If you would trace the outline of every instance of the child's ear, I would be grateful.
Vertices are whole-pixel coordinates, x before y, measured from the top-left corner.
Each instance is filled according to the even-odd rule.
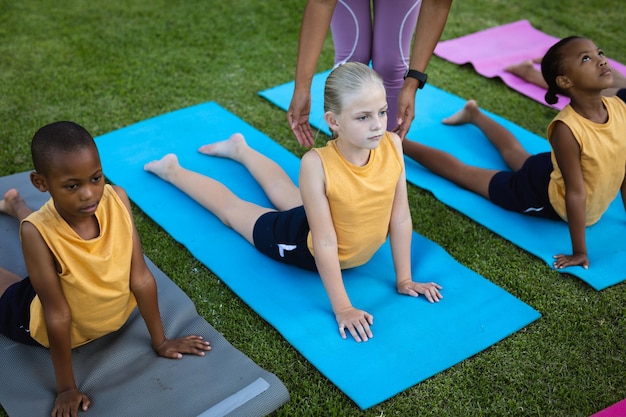
[[[330,130],[336,132],[339,128],[339,126],[336,115],[330,111],[328,111],[324,113],[324,119],[328,125],[330,129]]]
[[[34,171],[30,173],[30,179],[35,188],[42,192],[44,192],[48,191],[48,187],[47,186],[45,177],[44,177],[39,173],[35,171]]]
[[[560,75],[556,77],[556,83],[558,87],[562,90],[566,90],[570,88],[572,86],[572,82],[571,81],[568,77],[563,75]]]

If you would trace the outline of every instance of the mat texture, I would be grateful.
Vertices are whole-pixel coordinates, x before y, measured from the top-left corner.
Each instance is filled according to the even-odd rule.
[[[547,104],[544,99],[546,90],[528,82],[504,70],[508,66],[527,60],[541,58],[550,47],[560,39],[547,34],[533,27],[529,21],[521,20],[507,24],[490,28],[457,38],[439,42],[434,52],[437,56],[459,65],[471,64],[478,73],[487,78],[499,77],[509,87],[543,104],[561,110],[570,100],[563,97],[553,106]],[[626,75],[626,66],[618,62],[609,59],[611,67]],[[538,70],[540,65],[535,65]]]
[[[262,369],[234,347],[219,333],[197,314],[192,301],[146,257],[158,285],[160,307],[166,332],[170,337],[196,333],[209,340],[213,348],[205,357],[187,356],[180,360],[159,358],[151,348],[149,335],[141,317],[136,309],[123,329],[74,350],[73,355],[74,370],[79,387],[91,398],[92,404],[87,414],[92,417],[129,416],[261,416],[273,412],[290,398],[286,388],[276,376]],[[0,363],[0,402],[9,415],[29,417],[50,415],[55,396],[55,379],[48,349],[20,345],[0,335],[0,349],[3,359]],[[8,216],[0,214],[0,265],[22,276],[26,276],[18,235],[18,221]],[[27,172],[0,178],[0,191],[2,195],[8,188],[18,188],[31,207],[39,207],[49,197],[33,188]]]
[[[367,265],[347,271],[344,276],[351,302],[375,315],[374,338],[364,344],[341,339],[325,292],[318,274],[281,264],[262,255],[244,239],[175,188],[143,170],[144,163],[170,152],[178,154],[183,165],[224,182],[241,197],[265,205],[269,204],[261,190],[243,167],[229,160],[202,155],[197,152],[199,145],[227,138],[237,130],[245,135],[250,145],[279,163],[296,180],[299,167],[299,159],[265,135],[214,103],[205,103],[149,119],[97,138],[106,175],[114,182],[124,187],[133,201],[218,276],[247,304],[274,327],[307,359],[361,408],[368,408],[477,353],[537,319],[539,313],[510,294],[454,261],[443,249],[417,234],[413,236],[414,278],[423,281],[437,281],[443,285],[444,301],[431,305],[423,297],[415,299],[397,294],[389,248],[386,244]],[[428,357],[428,361],[406,359]]]
[[[525,250],[542,259],[551,267],[554,254],[571,252],[569,232],[565,222],[538,219],[506,211],[492,204],[487,200],[461,188],[425,169],[409,158],[405,158],[408,181],[433,193],[435,197]],[[442,124],[441,120],[462,108],[465,102],[462,98],[427,84],[416,102],[416,112],[419,116],[419,122],[413,123],[407,137],[454,154],[466,163],[494,169],[507,169],[499,154],[475,126],[449,126]],[[619,196],[611,205],[600,221],[587,229],[587,243],[591,265],[587,271],[581,267],[570,267],[559,271],[574,275],[583,280],[598,291],[626,280],[626,241],[622,236],[626,216]],[[484,112],[511,130],[529,152],[536,153],[549,150],[549,145],[546,140],[497,115]],[[328,127],[323,120],[322,106],[324,81],[328,75],[328,71],[316,75],[313,80],[312,91],[311,124],[321,130],[328,133]],[[293,91],[293,81],[261,92],[260,95],[284,110],[288,107]]]

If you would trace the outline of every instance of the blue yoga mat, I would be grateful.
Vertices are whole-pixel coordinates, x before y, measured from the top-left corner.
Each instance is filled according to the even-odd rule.
[[[539,219],[507,211],[496,206],[485,199],[435,175],[411,159],[405,158],[408,181],[433,193],[439,200],[462,213],[506,239],[543,260],[552,268],[553,256],[558,253],[571,253],[571,242],[566,222]],[[442,124],[441,120],[462,108],[465,103],[464,99],[427,84],[417,95],[415,104],[417,117],[406,137],[451,153],[467,163],[493,169],[507,169],[502,159],[490,143],[474,125],[450,126]],[[569,267],[559,271],[577,276],[598,291],[626,280],[626,241],[623,237],[626,216],[619,196],[597,224],[587,228],[587,243],[591,267],[586,270],[581,267]],[[547,151],[551,148],[546,140],[495,114],[484,112],[509,129],[530,153]],[[328,127],[323,119],[323,90],[328,71],[316,75],[313,80],[312,89],[311,124],[328,134]],[[288,108],[293,91],[293,81],[261,92],[260,95],[284,110]]]
[[[368,264],[345,272],[345,283],[352,302],[375,316],[374,338],[364,344],[341,338],[326,294],[318,274],[278,263],[257,252],[247,241],[225,226],[214,216],[174,187],[143,170],[145,163],[172,151],[178,155],[182,165],[220,180],[243,198],[265,205],[270,205],[261,189],[243,167],[232,161],[198,154],[197,150],[202,144],[225,139],[235,132],[243,133],[250,145],[279,163],[293,179],[297,179],[299,159],[268,137],[214,103],[205,103],[149,119],[96,138],[106,176],[115,183],[124,187],[134,202],[221,279],[247,304],[274,327],[308,360],[360,407],[366,409],[479,352],[539,318],[539,313],[507,292],[458,263],[436,244],[414,233],[412,253],[415,280],[436,281],[443,285],[444,300],[431,306],[425,299],[398,295],[395,290],[395,278],[388,244],[381,248]],[[429,358],[412,361],[406,358]]]

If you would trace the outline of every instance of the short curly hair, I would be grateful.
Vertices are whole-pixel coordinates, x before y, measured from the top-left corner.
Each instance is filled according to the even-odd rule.
[[[73,153],[82,149],[96,146],[92,136],[86,129],[76,123],[68,121],[59,121],[47,125],[40,128],[35,134],[31,142],[31,154],[34,167],[37,172],[43,175],[47,175],[49,169],[52,164],[60,154],[64,154]]]

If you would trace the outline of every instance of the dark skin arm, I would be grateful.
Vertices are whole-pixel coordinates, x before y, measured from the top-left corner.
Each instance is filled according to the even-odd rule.
[[[306,4],[301,24],[299,39],[294,92],[287,113],[287,119],[290,127],[300,144],[309,147],[314,146],[314,137],[309,121],[311,102],[311,95],[310,91],[312,80],[321,51],[328,32],[337,0],[309,0]]]
[[[130,282],[130,287],[136,299],[139,310],[146,324],[151,337],[152,346],[159,356],[175,359],[181,358],[183,354],[193,354],[201,356],[211,349],[209,342],[204,340],[201,336],[193,335],[175,339],[168,339],[165,334],[159,310],[156,283],[152,274],[145,262],[142,248],[137,231],[133,224],[133,241]],[[118,187],[113,187],[122,200],[129,211],[132,223],[132,213],[129,199],[124,191]]]
[[[71,313],[61,288],[53,256],[38,230],[30,222],[23,222],[21,229],[22,248],[28,272],[33,286],[42,304],[45,322],[49,339],[51,356],[56,379],[57,395],[51,416],[77,416],[79,407],[83,412],[87,410],[91,403],[90,399],[77,388],[72,366],[70,333]]]
[[[566,125],[560,122],[556,122],[550,141],[559,167],[562,173],[566,190],[565,199],[568,224],[572,245],[572,255],[559,254],[555,255],[554,268],[560,269],[569,266],[579,265],[585,268],[589,268],[589,262],[586,244],[586,196],[580,160],[580,148],[571,131]]]

